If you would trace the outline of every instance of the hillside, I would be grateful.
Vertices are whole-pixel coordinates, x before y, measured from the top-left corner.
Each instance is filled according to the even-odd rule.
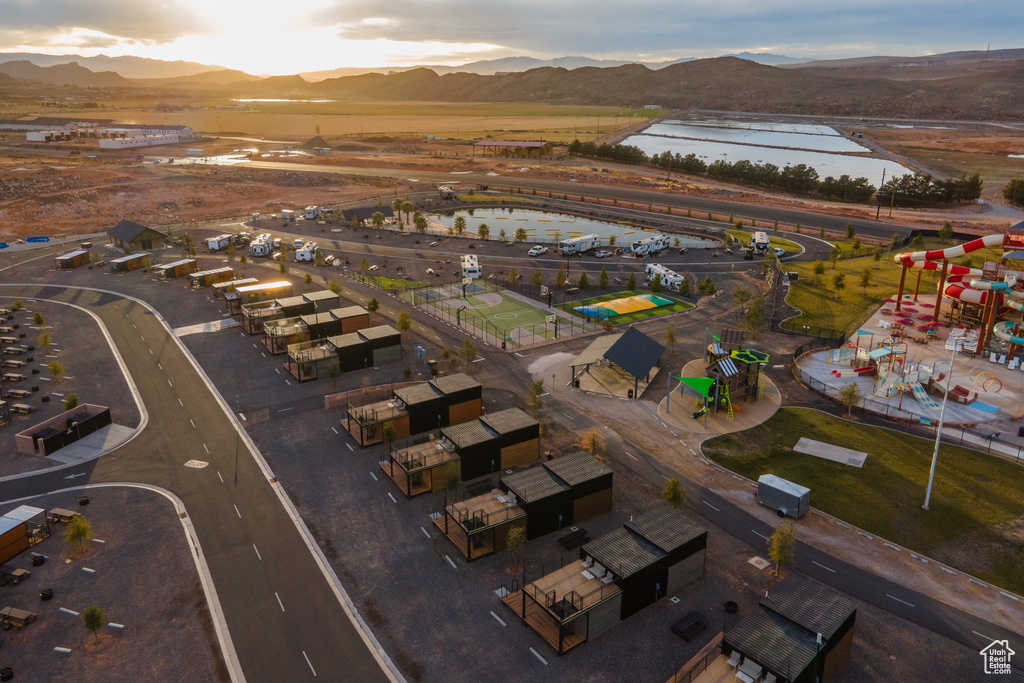
[[[114,72],[94,72],[74,62],[70,63],[44,67],[37,66],[29,61],[19,60],[0,64],[0,72],[16,78],[55,85],[70,85],[90,87],[127,87],[131,82]]]
[[[93,71],[113,71],[126,78],[169,78],[196,74],[225,68],[217,66],[185,61],[172,61],[130,56],[111,57],[104,55],[85,57],[78,55],[51,55],[35,53],[0,53],[0,63],[14,61],[28,61],[38,66],[44,67],[75,62]]]

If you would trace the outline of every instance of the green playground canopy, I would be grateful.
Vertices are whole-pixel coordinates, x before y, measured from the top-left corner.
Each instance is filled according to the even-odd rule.
[[[715,378],[705,377],[692,377],[688,378],[678,377],[674,378],[696,391],[700,396],[710,398],[709,391],[716,381]]]
[[[736,359],[749,364],[760,364],[769,362],[771,356],[767,353],[750,349],[741,349],[731,351],[731,358]]]

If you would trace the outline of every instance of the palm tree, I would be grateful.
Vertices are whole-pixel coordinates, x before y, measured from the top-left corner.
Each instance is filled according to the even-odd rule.
[[[456,234],[461,235],[465,231],[466,227],[466,220],[464,216],[456,216],[454,223],[454,229]]]
[[[406,214],[406,220],[407,222],[411,220],[411,214],[415,208],[412,202],[407,198],[403,200],[402,209]]]
[[[401,222],[401,214],[404,208],[404,200],[400,198],[396,197],[393,201],[391,206],[393,211],[396,215],[398,221]]]
[[[489,226],[485,223],[481,223],[478,227],[477,232],[478,236],[482,239],[489,239],[490,231]]]

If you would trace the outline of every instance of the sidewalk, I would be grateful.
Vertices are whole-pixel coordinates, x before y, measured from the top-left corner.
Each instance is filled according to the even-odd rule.
[[[1024,621],[1024,600],[979,580],[827,516],[812,508],[812,514],[800,519],[800,540],[852,565],[1016,632]],[[655,401],[627,401],[580,392],[569,387],[570,369],[564,365],[564,354],[553,354],[545,358],[538,358],[529,366],[534,378],[542,378],[554,397],[570,405],[632,441],[682,475],[721,495],[735,505],[766,523],[775,526],[780,521],[773,511],[756,504],[752,495],[755,483],[725,470],[700,455],[700,446],[708,435],[684,431],[660,421]],[[556,375],[555,382],[549,381],[552,373]]]

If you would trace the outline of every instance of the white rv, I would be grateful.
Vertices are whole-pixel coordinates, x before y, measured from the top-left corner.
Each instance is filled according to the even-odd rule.
[[[269,256],[272,250],[271,239],[270,233],[261,233],[255,237],[250,244],[249,251],[251,256],[262,257]]]
[[[217,251],[226,248],[229,243],[233,242],[233,235],[229,234],[223,234],[215,237],[208,238],[206,241],[208,249],[212,251]]]
[[[630,250],[633,255],[642,257],[656,254],[670,246],[670,238],[666,235],[646,238],[631,243]]]
[[[295,219],[295,210],[282,210],[280,215],[283,220],[287,221],[291,221]]]
[[[653,282],[656,275],[660,275],[660,282],[663,288],[672,291],[678,291],[680,284],[685,280],[684,276],[660,264],[648,264],[645,268],[646,277],[649,282]]]
[[[305,242],[301,248],[296,249],[295,258],[298,262],[306,261],[310,262],[314,261],[318,247],[318,243],[314,242]]]
[[[476,279],[482,276],[482,270],[479,265],[477,256],[473,255],[465,255],[460,258],[461,270],[461,274],[463,278]]]
[[[752,247],[755,254],[763,254],[767,252],[770,246],[770,239],[766,232],[755,232],[751,237],[750,246]]]
[[[319,207],[314,205],[306,207],[304,211],[304,216],[306,220],[315,220],[319,215]]]
[[[600,238],[594,234],[579,237],[575,237],[562,240],[558,243],[558,248],[563,255],[569,255],[580,254],[592,249],[595,249],[600,246]]]

